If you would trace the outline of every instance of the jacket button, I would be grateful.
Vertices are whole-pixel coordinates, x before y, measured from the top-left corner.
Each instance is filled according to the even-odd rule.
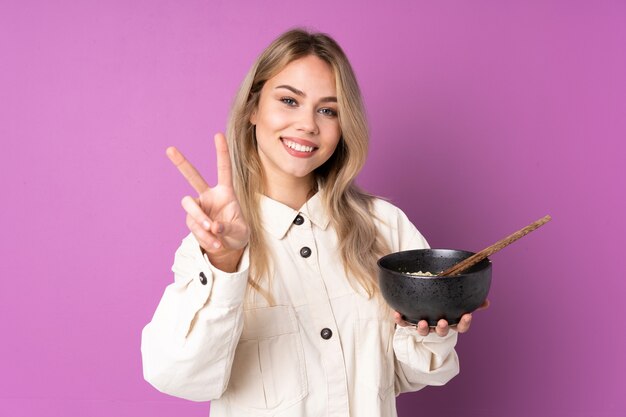
[[[294,220],[293,223],[296,225],[302,225],[304,223],[304,219],[299,213]]]
[[[332,332],[330,329],[326,328],[323,328],[321,332],[321,337],[326,340],[330,339],[332,336]]]
[[[300,255],[304,258],[308,258],[311,254],[311,249],[307,247],[302,247],[300,251]]]
[[[200,272],[199,275],[199,279],[202,284],[202,285],[206,285],[208,281],[206,276],[205,276],[204,272]]]

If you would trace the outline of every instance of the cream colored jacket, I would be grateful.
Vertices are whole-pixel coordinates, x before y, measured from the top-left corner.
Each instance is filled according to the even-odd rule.
[[[390,314],[352,288],[345,274],[339,253],[336,233],[330,225],[318,192],[298,212],[267,197],[262,198],[264,231],[274,265],[271,290],[275,305],[271,306],[260,296],[245,300],[249,260],[246,250],[238,272],[229,274],[214,268],[203,255],[193,235],[186,236],[176,253],[173,268],[175,281],[167,287],[152,320],[143,330],[142,347],[144,378],[161,392],[196,401],[211,401],[211,417],[277,416],[302,417],[391,417],[396,416],[395,396],[402,392],[419,390],[426,385],[443,385],[459,372],[458,359],[454,348],[458,334],[452,330],[445,338],[432,334],[424,338],[410,328],[396,327]],[[375,202],[377,226],[393,251],[427,248],[428,244],[402,211],[382,199]]]

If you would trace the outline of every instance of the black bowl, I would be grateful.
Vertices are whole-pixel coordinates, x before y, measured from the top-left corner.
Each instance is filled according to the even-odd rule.
[[[392,308],[402,314],[404,320],[415,324],[421,320],[427,320],[430,326],[436,326],[439,319],[446,319],[450,325],[458,323],[463,314],[472,312],[480,306],[486,299],[490,288],[492,265],[488,258],[481,261],[462,274],[446,277],[432,277],[414,276],[408,274],[420,271],[436,274],[475,254],[467,251],[444,249],[424,249],[398,252],[390,254],[379,259],[379,284],[383,297]]]

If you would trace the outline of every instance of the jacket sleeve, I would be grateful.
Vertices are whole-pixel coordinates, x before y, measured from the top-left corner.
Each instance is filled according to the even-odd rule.
[[[397,326],[394,334],[393,343],[395,358],[395,390],[397,395],[402,392],[415,391],[427,385],[443,385],[459,373],[459,364],[458,357],[454,349],[457,341],[458,333],[451,329],[446,337],[441,337],[433,333],[422,337],[414,328]],[[425,249],[430,247],[425,239],[404,213],[400,209],[396,209],[396,219],[392,224],[396,227],[395,241],[390,242],[392,251],[401,251],[415,249]]]
[[[459,364],[458,357],[454,349],[459,334],[451,329],[446,337],[441,337],[433,333],[426,336],[420,336],[414,328],[397,326],[394,337],[393,346],[396,359],[395,364],[395,394],[418,390],[427,385],[443,385],[459,373]]]
[[[195,401],[206,401],[219,398],[227,387],[235,351],[243,326],[243,301],[247,284],[249,259],[247,248],[236,273],[225,273],[212,266],[192,234],[185,238],[177,251],[172,269],[175,279],[166,289],[151,322],[146,325],[142,333],[141,347],[144,378],[160,391],[175,396]]]

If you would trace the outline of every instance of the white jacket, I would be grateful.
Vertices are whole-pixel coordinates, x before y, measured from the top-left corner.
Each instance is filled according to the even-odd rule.
[[[445,338],[432,334],[423,338],[412,328],[396,327],[390,314],[379,306],[375,299],[369,300],[351,287],[341,262],[336,233],[331,227],[318,192],[298,212],[267,197],[262,198],[263,226],[273,265],[271,293],[276,305],[271,306],[259,295],[245,300],[249,261],[248,252],[244,253],[238,272],[230,274],[215,269],[203,255],[193,235],[186,237],[177,251],[173,267],[175,282],[167,287],[152,320],[143,330],[142,341],[144,378],[162,392],[196,401],[211,401],[211,417],[279,416],[396,417],[395,396],[401,392],[418,390],[427,385],[443,385],[459,372],[458,359],[454,348],[458,334],[452,329]],[[428,244],[402,211],[383,200],[375,200],[376,225],[393,251],[427,248]]]

